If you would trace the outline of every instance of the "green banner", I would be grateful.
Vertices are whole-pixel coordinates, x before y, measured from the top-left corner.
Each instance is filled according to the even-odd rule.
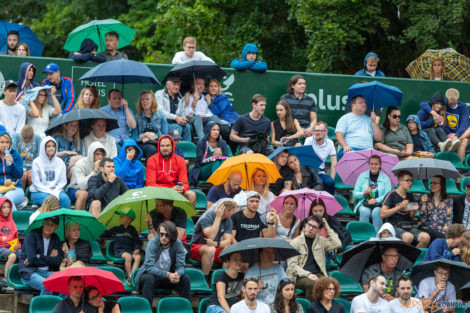
[[[230,69],[225,69],[227,75],[221,80],[221,86],[230,99],[235,110],[241,114],[249,112],[251,108],[251,98],[254,94],[259,93],[267,97],[267,105],[266,116],[273,120],[277,118],[275,114],[275,105],[282,94],[286,93],[289,79],[292,75],[299,74],[292,72],[268,71],[266,73],[240,72]],[[347,98],[347,90],[352,84],[364,81],[372,81],[368,78],[346,75],[301,73],[306,79],[308,95],[314,98],[317,105],[319,120],[325,121],[333,127],[343,113]],[[81,90],[87,85],[93,85],[97,87],[99,93],[102,107],[107,104],[107,92],[113,88],[122,89],[120,84],[97,82],[79,81],[80,77],[97,63],[91,62],[80,64],[68,59],[26,57],[0,56],[0,86],[3,91],[3,81],[9,79],[17,80],[20,66],[22,62],[32,62],[37,68],[36,81],[40,83],[46,77],[42,72],[47,64],[53,62],[60,66],[62,76],[70,77],[74,81],[75,95],[77,100]],[[378,81],[400,88],[404,94],[401,108],[403,117],[417,112],[421,101],[429,100],[433,93],[438,90],[444,95],[447,88],[455,88],[459,90],[463,102],[470,103],[470,83],[443,81],[434,81],[393,78],[382,78]],[[123,91],[124,97],[129,101],[129,106],[136,112],[135,105],[140,94],[144,90],[157,90],[163,88],[162,86],[139,84],[124,85]],[[147,64],[160,82],[172,67],[171,65],[153,64]]]

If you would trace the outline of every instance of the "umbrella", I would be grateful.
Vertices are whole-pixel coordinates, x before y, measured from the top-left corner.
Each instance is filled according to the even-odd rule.
[[[66,123],[74,121],[80,121],[80,133],[81,137],[86,136],[90,132],[92,120],[97,119],[105,119],[106,123],[106,131],[110,131],[119,127],[117,119],[112,115],[102,110],[92,109],[81,109],[79,110],[73,110],[66,114],[60,116],[53,120],[51,124],[48,127],[45,132],[48,135],[53,135],[61,130],[61,126]]]
[[[0,21],[0,51],[5,51],[8,49],[7,42],[7,35],[9,31],[14,30],[19,33],[19,41],[27,44],[30,50],[31,56],[36,56],[41,57],[44,47],[43,43],[39,40],[33,32],[28,26],[15,24],[4,21]]]
[[[115,212],[124,208],[132,208],[136,214],[136,218],[131,224],[136,228],[139,233],[149,228],[147,224],[144,220],[145,215],[155,208],[155,199],[168,200],[173,200],[174,202],[173,206],[178,207],[184,210],[189,218],[197,213],[191,203],[183,196],[171,188],[155,187],[144,187],[142,188],[129,190],[122,195],[110,202],[98,217],[98,220],[108,227],[111,227],[119,225],[119,215],[115,214]]]
[[[369,165],[368,163],[369,159],[372,155],[376,155],[380,156],[382,165],[381,164],[381,169],[390,179],[393,187],[397,185],[398,182],[396,176],[391,171],[394,165],[400,161],[396,156],[378,151],[373,149],[365,149],[367,150],[353,151],[344,154],[340,161],[336,164],[335,168],[338,174],[344,183],[348,185],[354,186],[359,175],[369,169]]]
[[[111,19],[104,20],[93,20],[86,24],[76,27],[68,36],[63,48],[70,52],[79,51],[81,44],[84,39],[92,39],[98,46],[97,52],[101,52],[106,49],[105,42],[105,34],[111,31],[118,33],[119,37],[119,43],[116,49],[120,49],[129,45],[132,41],[136,33],[135,30],[117,20]]]
[[[94,241],[106,230],[105,226],[87,211],[65,209],[63,208],[58,210],[39,214],[30,226],[25,230],[24,235],[35,229],[43,227],[43,221],[49,218],[55,217],[59,217],[59,227],[55,232],[63,242],[65,235],[65,225],[71,221],[80,223],[80,239],[88,241]]]
[[[313,201],[318,199],[322,199],[325,204],[327,214],[333,216],[344,208],[341,205],[332,195],[325,191],[317,191],[312,189],[306,188],[296,190],[289,190],[282,193],[274,200],[270,204],[278,213],[282,211],[283,206],[283,202],[286,197],[291,195],[295,196],[298,200],[298,208],[294,211],[294,215],[301,220],[305,219],[309,214],[310,205]]]
[[[388,238],[382,239],[376,238],[372,238],[367,241],[361,243],[344,252],[342,259],[340,271],[354,279],[360,282],[364,269],[373,264],[382,262],[382,252],[384,249],[392,247],[397,249],[400,257],[396,266],[396,270],[403,271],[412,266],[420,254],[420,250],[396,238]]]
[[[392,169],[392,171],[396,176],[402,170],[406,170],[410,171],[413,175],[413,179],[423,180],[430,179],[437,175],[442,175],[445,179],[454,178],[459,178],[460,174],[452,163],[448,161],[444,160],[435,159],[429,158],[415,158],[411,159],[398,162]]]
[[[209,178],[207,181],[215,185],[219,185],[225,183],[231,172],[237,170],[241,172],[243,177],[241,187],[243,190],[251,190],[251,177],[257,169],[263,170],[269,178],[269,183],[275,183],[281,176],[275,164],[268,158],[261,154],[257,153],[255,154],[244,154],[228,158],[222,164]]]
[[[121,85],[123,91],[124,84],[137,83],[152,84],[156,84],[160,85],[160,83],[150,69],[146,64],[124,59],[120,59],[99,64],[92,68],[79,78],[81,80],[86,80],[96,82],[109,82],[122,84]]]
[[[367,105],[367,107],[373,110],[379,108],[383,108],[391,106],[400,106],[403,94],[401,90],[396,87],[384,84],[377,81],[373,81],[368,83],[358,83],[351,86],[348,90],[348,101],[350,102],[353,98],[357,96],[361,96],[365,98]]]
[[[463,301],[470,301],[470,281],[460,288],[462,292],[462,297]]]
[[[436,59],[442,59],[444,64],[444,77],[450,80],[463,81],[470,81],[470,58],[457,52],[457,51],[451,48],[436,50],[427,50],[416,59],[409,64],[406,69],[411,78],[420,79],[430,79],[430,75],[432,67],[432,62]]]
[[[78,267],[76,268],[70,268],[63,271],[56,272],[43,281],[45,288],[49,291],[65,294],[69,294],[68,287],[68,281],[70,277],[77,276],[82,277],[84,283],[84,287],[93,286],[97,288],[103,296],[111,294],[125,291],[124,287],[121,281],[111,272],[92,267]]]
[[[253,252],[255,252],[259,249],[266,248],[274,248],[275,254],[275,260],[280,261],[285,260],[294,256],[298,255],[300,253],[291,245],[286,241],[282,239],[270,238],[252,238],[250,239],[246,239],[231,245],[222,251],[219,257],[224,258],[228,257],[232,253],[238,252],[242,254],[244,260],[248,260],[252,262],[254,260],[253,256]]]
[[[434,271],[437,265],[441,264],[449,266],[451,268],[448,280],[450,282],[457,288],[467,283],[470,279],[470,268],[467,264],[463,262],[453,261],[446,259],[441,258],[441,259],[430,261],[424,261],[414,266],[411,271],[411,276],[414,285],[418,286],[421,280],[428,277],[434,277]]]
[[[289,154],[293,154],[297,156],[301,165],[304,166],[308,166],[313,168],[317,170],[323,162],[315,152],[311,145],[304,145],[306,146],[288,147],[278,147],[272,154],[268,156],[269,159],[274,160],[275,156],[281,152],[287,150]]]
[[[195,79],[199,77],[206,80],[212,78],[216,78],[219,82],[226,74],[226,72],[213,62],[207,61],[192,61],[181,64],[175,65],[165,77],[164,80],[165,82],[169,76],[176,76],[180,78],[184,82],[182,83],[188,84],[192,79],[195,83]]]

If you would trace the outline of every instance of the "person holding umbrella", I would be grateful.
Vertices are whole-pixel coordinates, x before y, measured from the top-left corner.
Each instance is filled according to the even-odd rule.
[[[87,286],[84,291],[85,299],[91,306],[95,307],[97,313],[121,313],[121,309],[119,303],[108,299],[104,302],[100,291],[94,286]]]
[[[68,281],[68,288],[69,296],[60,302],[56,304],[52,312],[53,313],[62,313],[66,312],[73,313],[96,313],[96,309],[85,301],[83,297],[84,287],[84,282],[82,276],[71,276]]]

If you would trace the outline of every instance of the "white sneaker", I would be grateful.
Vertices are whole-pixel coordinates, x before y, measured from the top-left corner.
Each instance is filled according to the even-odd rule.
[[[452,144],[452,140],[450,139],[448,139],[446,140],[439,145],[440,151],[447,151],[451,148]]]
[[[448,150],[455,152],[457,152],[460,146],[460,140],[456,139],[458,140],[453,141],[452,144],[451,148]]]

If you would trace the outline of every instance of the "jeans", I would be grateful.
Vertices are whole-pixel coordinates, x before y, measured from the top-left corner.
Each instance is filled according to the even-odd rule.
[[[23,189],[20,187],[18,187],[13,190],[11,190],[7,192],[4,194],[0,194],[0,196],[4,196],[11,200],[13,204],[13,206],[12,211],[16,211],[16,206],[21,204],[24,200],[25,195]]]
[[[369,223],[370,216],[372,215],[372,222],[376,233],[379,231],[381,226],[382,226],[383,222],[380,216],[381,210],[381,206],[377,206],[372,210],[369,208],[361,204],[358,208],[359,216],[359,221]]]
[[[145,297],[151,305],[154,297],[154,292],[156,288],[163,289],[176,289],[180,297],[186,298],[190,301],[191,294],[189,277],[183,274],[180,278],[179,282],[175,284],[171,283],[168,278],[158,278],[154,275],[149,273],[145,273],[140,277],[139,281],[142,287],[141,288],[144,299]]]
[[[202,139],[204,136],[204,126],[210,122],[216,122],[216,123],[220,122],[220,119],[215,115],[210,116],[212,117],[206,117],[202,118],[202,117],[198,115],[194,115],[193,117],[189,118],[189,123],[194,126],[198,139]]]
[[[447,134],[443,128],[442,127],[438,127],[434,128],[430,127],[432,128],[427,128],[423,130],[427,133],[430,140],[433,145],[436,146],[440,143],[438,142],[443,142],[448,139]]]
[[[34,203],[38,205],[42,205],[46,198],[50,196],[51,196],[51,194],[43,192],[31,192],[31,201]],[[68,195],[63,191],[61,191],[59,195],[59,200],[61,207],[61,208],[65,208],[70,209],[71,207],[71,201]]]
[[[20,278],[22,282],[30,287],[35,290],[39,290],[41,295],[50,295],[53,293],[49,291],[47,291],[42,282],[47,278],[54,273],[53,271],[39,270],[30,275],[29,279]]]
[[[173,123],[168,125],[168,129],[170,130],[170,129],[174,128],[178,129],[181,134],[183,142],[184,141],[191,141],[191,129],[189,124],[188,123],[183,126],[180,125],[176,123]]]
[[[268,144],[267,144],[262,151],[254,151],[254,153],[260,153],[266,156],[268,156],[274,152],[274,149],[272,145]],[[240,144],[239,147],[239,154],[244,154],[250,151],[252,151],[248,145],[244,145]]]
[[[332,195],[334,194],[335,183],[333,178],[330,177],[332,176],[325,174],[322,173],[318,174],[324,186],[325,191],[326,191]]]
[[[152,144],[144,143],[138,143],[139,147],[141,148],[143,152],[143,156],[147,159],[148,159],[152,156],[158,152],[156,145]]]

